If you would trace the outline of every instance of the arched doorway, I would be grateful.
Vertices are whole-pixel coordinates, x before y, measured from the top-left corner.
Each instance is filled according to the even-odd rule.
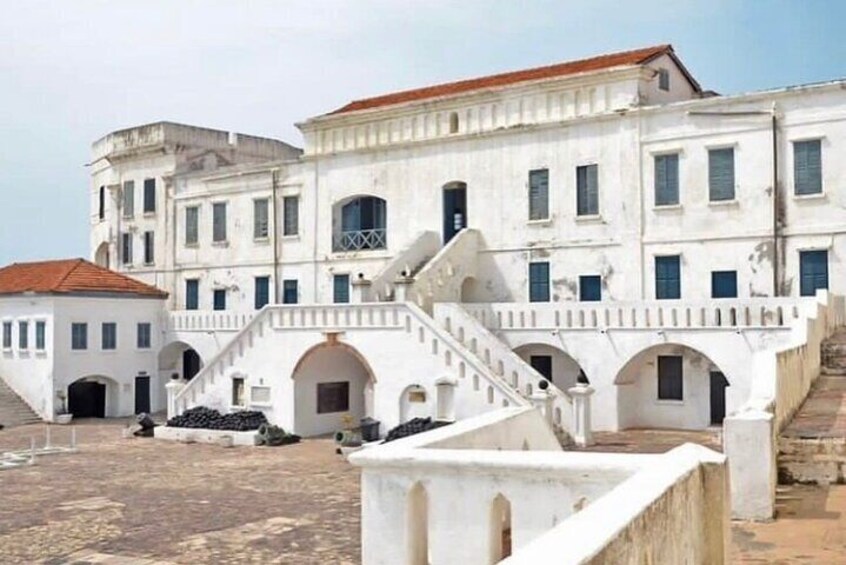
[[[368,392],[375,380],[369,367],[363,357],[352,347],[339,343],[326,343],[314,347],[303,355],[293,372],[294,390],[294,432],[305,437],[331,433],[349,427],[358,427],[359,421],[367,415],[370,408],[367,398]]]
[[[119,388],[117,383],[109,377],[95,375],[81,378],[68,385],[67,397],[68,401],[68,411],[76,418],[102,418],[119,416],[121,412],[119,401]]]
[[[462,282],[460,293],[460,299],[462,303],[468,303],[487,302],[486,298],[483,293],[483,287],[475,277],[466,277]]]
[[[387,203],[384,199],[374,196],[358,195],[341,200],[333,205],[333,251],[353,251],[383,249],[387,247]]]
[[[543,376],[550,380],[555,387],[565,392],[570,388],[576,385],[577,380],[585,374],[580,365],[573,357],[559,348],[546,344],[526,344],[516,348],[514,352]]]
[[[95,263],[100,266],[106,268],[110,268],[110,261],[109,244],[106,242],[102,242],[98,247],[95,253]]]
[[[451,182],[443,186],[443,242],[445,246],[459,231],[468,226],[467,193],[467,185],[463,182]]]
[[[167,407],[167,392],[165,385],[175,376],[180,379],[189,380],[194,378],[204,365],[203,360],[194,348],[182,341],[176,341],[170,343],[160,350],[158,357],[158,366],[159,370],[158,385],[153,384],[151,393],[156,399],[154,406]]]
[[[404,423],[415,418],[433,417],[433,403],[427,390],[423,387],[419,385],[412,385],[407,387],[402,393],[400,399],[400,423]]]
[[[641,351],[628,360],[618,373],[614,381],[617,386],[618,425],[620,429],[633,428],[655,428],[701,430],[713,425],[721,425],[727,410],[726,389],[730,384],[720,367],[703,353],[691,347],[679,344],[660,344]]]

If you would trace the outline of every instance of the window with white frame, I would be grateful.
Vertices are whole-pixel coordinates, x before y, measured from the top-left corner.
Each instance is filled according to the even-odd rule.
[[[113,322],[105,322],[107,323],[102,323],[101,346],[103,350],[113,350],[117,348],[117,324]]]
[[[147,322],[137,323],[137,349],[151,349],[151,324]]]
[[[199,206],[190,206],[185,208],[185,246],[192,246],[198,244],[199,213]]]
[[[3,349],[12,349],[12,330],[13,326],[11,321],[3,321],[2,326],[3,331],[2,334],[2,345]]]
[[[144,231],[144,262],[146,265],[150,265],[154,264],[155,260],[154,243],[154,231]]]
[[[132,218],[134,215],[134,181],[129,181],[123,182],[123,218]]]
[[[121,258],[122,264],[127,265],[131,265],[133,261],[133,241],[132,234],[125,232],[121,234]]]
[[[298,235],[298,219],[299,197],[295,196],[287,196],[283,198],[283,235],[288,236]]]
[[[87,323],[71,323],[71,350],[87,350]]]
[[[254,225],[254,239],[264,239],[268,238],[269,230],[269,200],[265,198],[261,199],[257,199],[253,201],[254,215],[253,213]]]
[[[18,335],[19,339],[19,343],[18,346],[20,350],[24,351],[29,348],[29,337],[28,332],[29,326],[28,321],[20,320],[19,323],[19,331]]]
[[[46,321],[40,320],[35,322],[35,346],[36,350],[40,351],[44,351],[46,347]]]
[[[212,204],[213,226],[213,242],[219,243],[227,241],[227,206],[225,202],[217,202]]]

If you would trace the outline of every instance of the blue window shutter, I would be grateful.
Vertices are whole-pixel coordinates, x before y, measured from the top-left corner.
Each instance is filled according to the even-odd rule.
[[[597,275],[590,275],[588,276],[579,276],[579,297],[580,301],[601,301],[601,277]]]
[[[260,309],[269,303],[270,283],[270,278],[266,276],[255,277],[255,294],[254,299],[255,305],[255,309]]]
[[[737,271],[713,271],[711,275],[712,281],[712,298],[737,298]]]
[[[796,195],[815,194],[822,192],[821,147],[821,140],[807,140],[809,141],[794,142],[794,190]]]
[[[679,203],[679,185],[678,154],[657,155],[654,162],[655,170],[655,206],[670,205],[674,205]]]
[[[334,303],[349,303],[349,275],[343,274],[345,275],[335,275],[333,279],[333,299]]]
[[[294,304],[298,303],[298,280],[289,279],[283,281],[283,303],[288,304]]]
[[[357,231],[361,229],[360,214],[360,200],[357,199],[343,206],[342,211],[342,231],[346,232],[353,231]]]
[[[577,166],[577,215],[594,215],[598,214],[598,165]]]
[[[548,302],[550,298],[549,262],[537,262],[529,264],[529,298],[530,302]]]
[[[724,149],[715,149],[709,151],[709,195],[711,201],[718,201],[731,200],[735,198],[735,185],[734,152],[734,148],[726,148]]]
[[[816,251],[806,251],[800,252],[800,295],[805,296],[813,296],[817,289],[828,289],[828,253],[824,250],[818,250]]]
[[[681,298],[680,274],[680,260],[679,256],[664,256],[655,258],[655,283],[656,299],[677,299]]]
[[[548,169],[541,169],[535,170],[529,172],[529,220],[549,219],[548,175]]]

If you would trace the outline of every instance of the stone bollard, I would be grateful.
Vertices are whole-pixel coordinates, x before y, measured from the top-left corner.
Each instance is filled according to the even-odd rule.
[[[567,389],[573,400],[572,409],[573,419],[571,433],[575,443],[582,448],[593,444],[591,418],[591,406],[590,397],[596,391],[586,383],[578,383],[575,387]]]
[[[551,428],[553,427],[553,408],[552,406],[553,398],[548,391],[544,389],[541,389],[531,395],[530,400],[533,406],[540,411]]]
[[[167,418],[170,419],[178,415],[178,412],[176,404],[176,395],[186,386],[186,381],[179,379],[171,379],[165,386],[167,393]]]
[[[360,274],[360,276],[351,282],[352,291],[351,302],[354,303],[365,303],[370,302],[371,296],[371,281],[362,277],[364,276]]]
[[[437,392],[436,403],[436,420],[453,422],[456,420],[455,407],[455,390],[458,385],[457,379],[451,377],[442,377],[435,382]]]

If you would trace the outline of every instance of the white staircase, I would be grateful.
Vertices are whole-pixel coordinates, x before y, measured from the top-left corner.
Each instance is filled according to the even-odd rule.
[[[436,232],[426,231],[419,234],[413,239],[412,243],[395,256],[371,282],[371,299],[378,302],[395,301],[397,280],[412,278],[437,254],[440,246],[440,237]]]
[[[0,377],[0,424],[7,428],[17,426],[41,422],[42,420]]]

